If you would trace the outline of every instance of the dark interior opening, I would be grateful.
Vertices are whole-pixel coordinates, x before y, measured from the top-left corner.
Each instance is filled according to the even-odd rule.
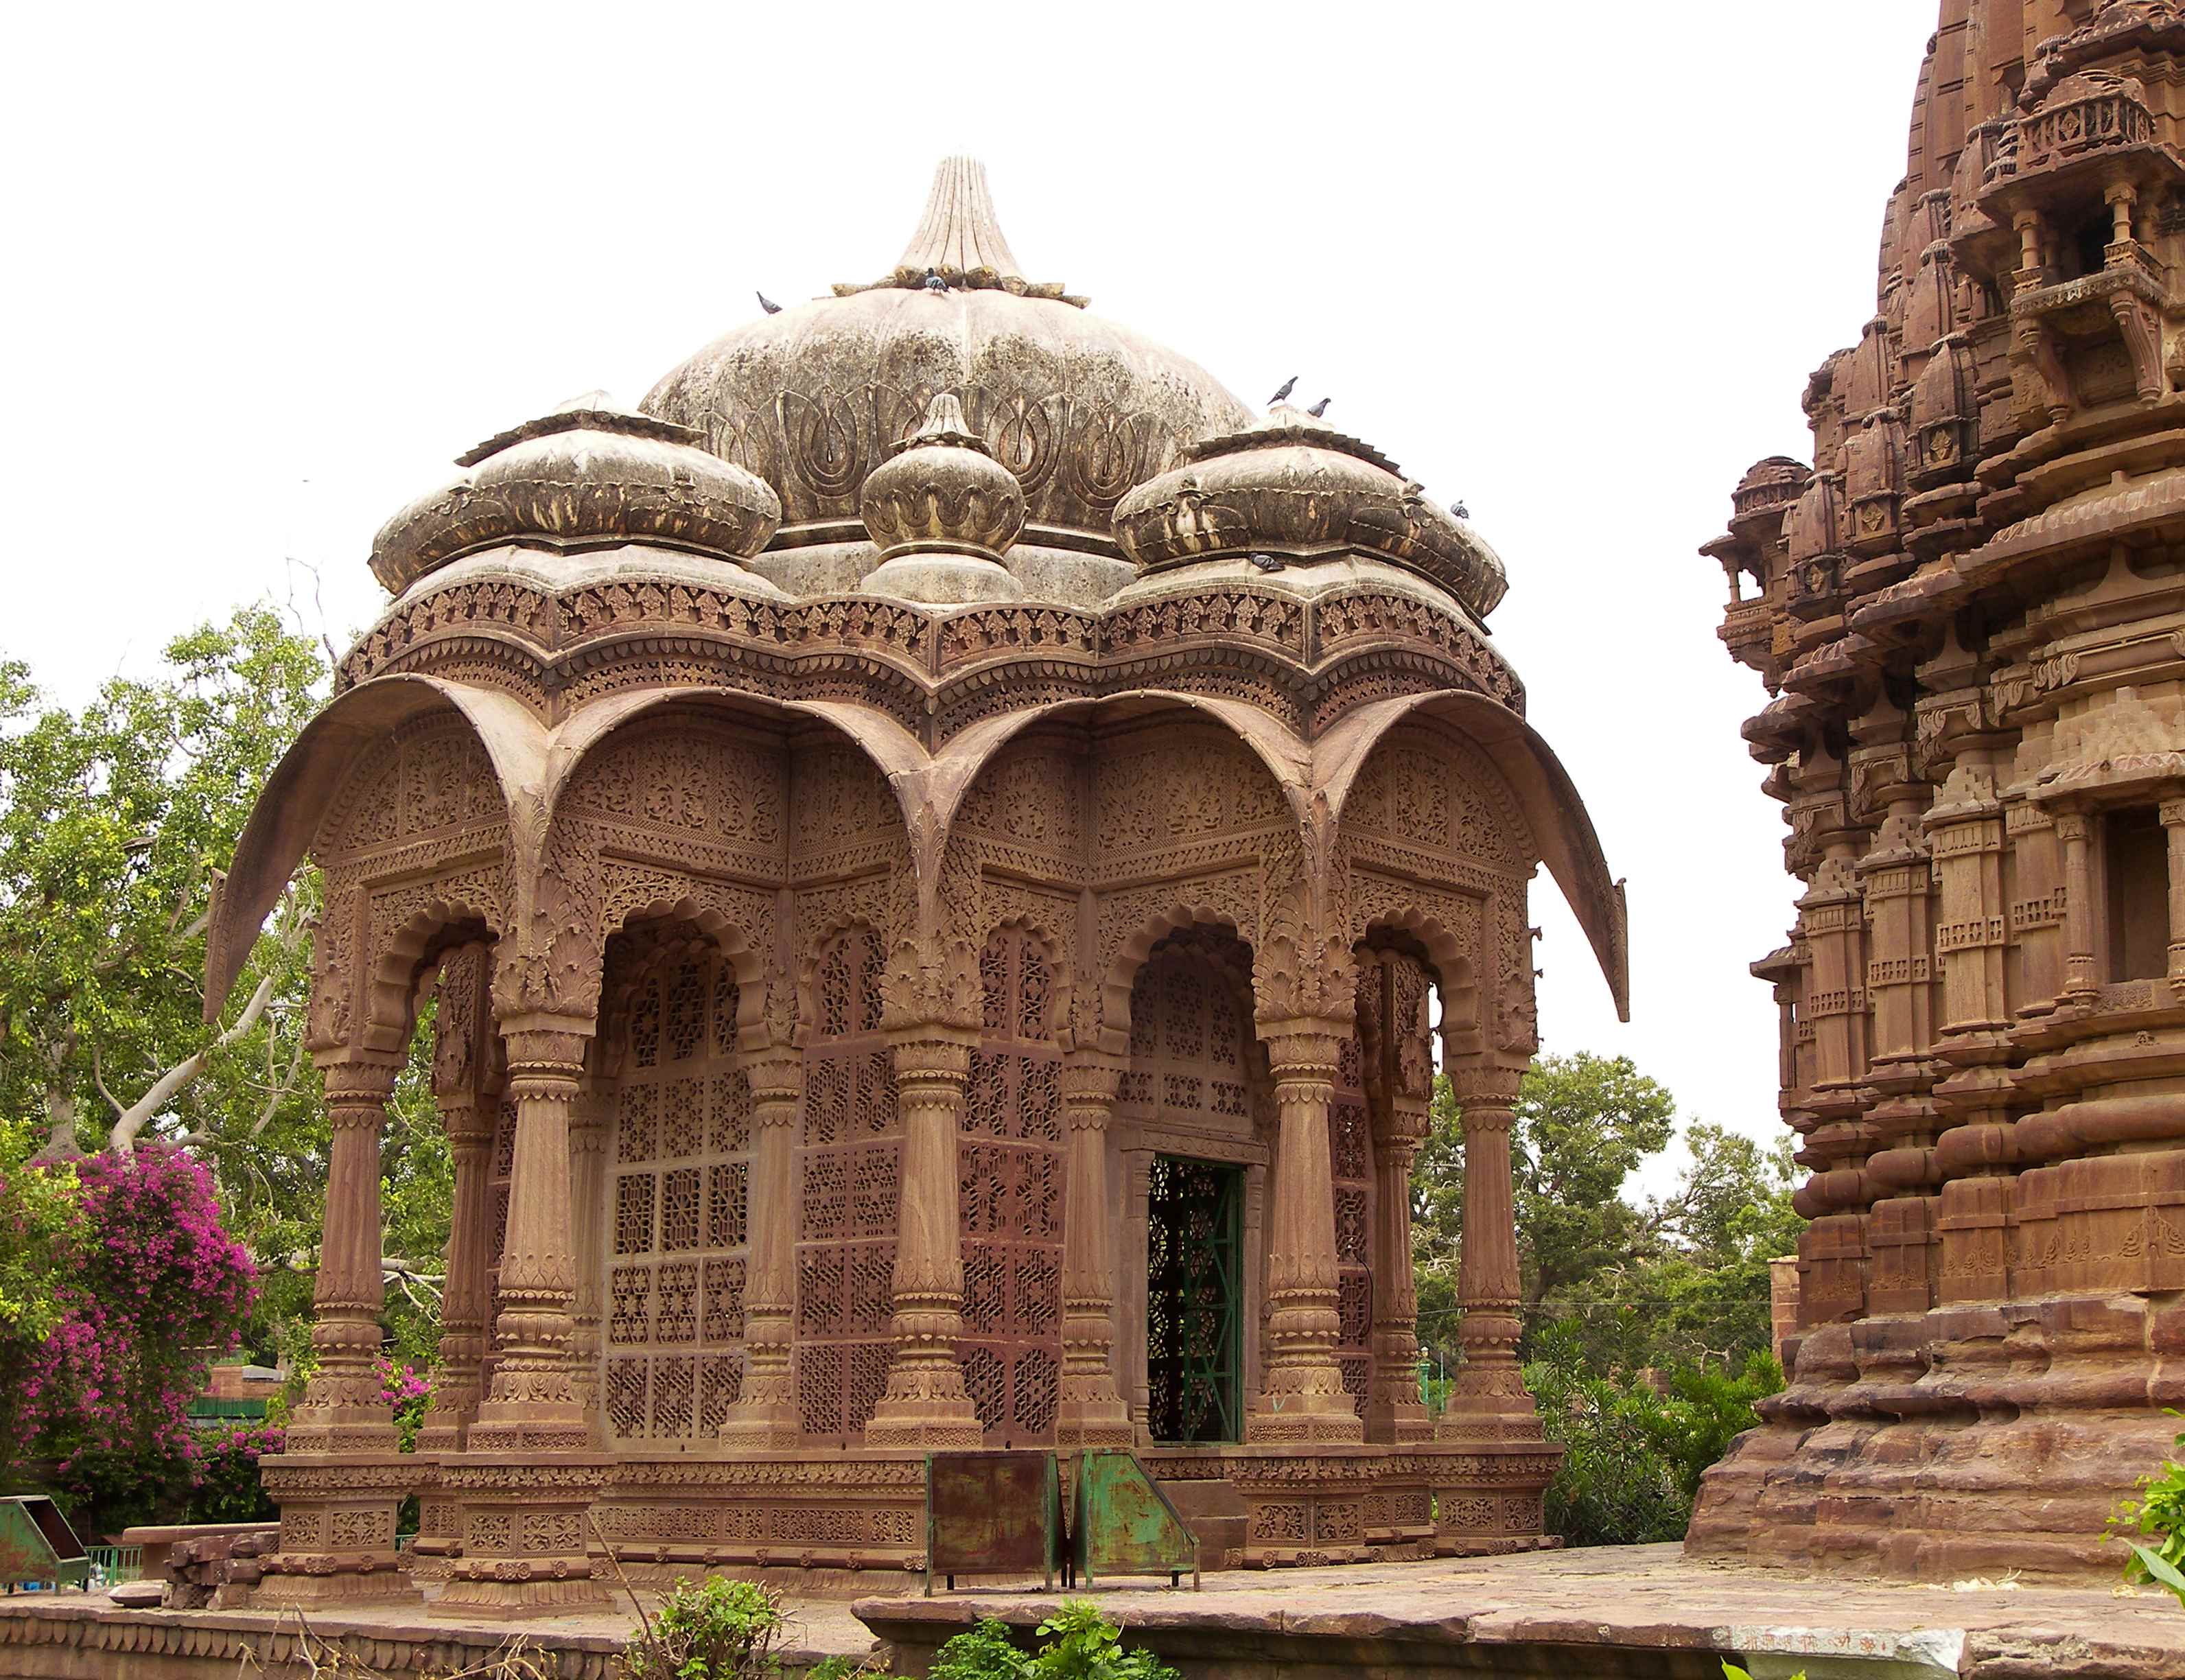
[[[2169,936],[2167,840],[2154,807],[2132,807],[2111,811],[2103,818],[2104,870],[2106,886],[2110,980],[2115,981],[2161,978],[2165,974]]]

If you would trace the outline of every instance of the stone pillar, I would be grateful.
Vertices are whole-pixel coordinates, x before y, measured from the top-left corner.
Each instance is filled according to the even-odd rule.
[[[460,1449],[482,1398],[482,1370],[490,1316],[490,1175],[495,1122],[493,1108],[469,1090],[439,1097],[441,1117],[450,1141],[454,1170],[451,1225],[442,1304],[442,1328],[434,1397],[418,1442],[419,1451],[450,1452]]]
[[[1373,1373],[1368,1397],[1366,1429],[1369,1440],[1401,1443],[1432,1439],[1433,1426],[1419,1393],[1417,1291],[1412,1265],[1410,1181],[1417,1154],[1428,1128],[1425,1102],[1400,1093],[1392,1097],[1389,1118],[1374,1138],[1375,1225],[1373,1237]]]
[[[2185,799],[2173,799],[2163,801],[2158,809],[2167,841],[2167,864],[2169,935],[2166,973],[2173,996],[2185,996]]]
[[[601,1285],[604,1264],[602,1221],[607,1147],[614,1087],[595,1073],[584,1078],[570,1119],[572,1222],[576,1283],[570,1370],[592,1438],[602,1440],[601,1388],[603,1348]]]
[[[1461,1342],[1463,1358],[1439,1433],[1444,1439],[1537,1439],[1541,1432],[1532,1401],[1524,1387],[1516,1353],[1520,1332],[1521,1282],[1515,1233],[1510,1139],[1520,1074],[1475,1058],[1467,1064],[1445,1060],[1460,1107],[1464,1151],[1464,1214],[1460,1266]]]
[[[2083,812],[2059,812],[2055,820],[2056,833],[2063,846],[2065,901],[2065,998],[2089,1005],[2099,990],[2096,972],[2096,935],[2091,862],[2092,818]]]
[[[984,1434],[964,1382],[958,1348],[963,1331],[963,1272],[960,1241],[958,1136],[975,1032],[939,1026],[907,1028],[895,1037],[893,1050],[903,1130],[891,1331],[897,1347],[886,1391],[865,1430],[869,1448],[976,1448]]]
[[[1107,1152],[1107,1129],[1115,1103],[1123,1064],[1117,1059],[1073,1052],[1065,1058],[1060,1074],[1068,1132],[1063,1286],[1062,1366],[1057,1439],[1064,1448],[1129,1447],[1133,1438],[1128,1412],[1117,1386],[1112,1362],[1117,1311],[1113,1231],[1114,1204]]]
[[[442,1482],[461,1507],[462,1549],[433,1613],[456,1616],[545,1614],[602,1605],[608,1595],[594,1578],[586,1531],[590,1504],[606,1479],[611,1460],[598,1451],[569,1367],[577,1292],[570,1133],[572,1112],[578,1099],[590,1022],[530,1016],[504,1023],[510,1094],[517,1115],[508,1221],[495,1331],[498,1359],[464,1454],[447,1463]]]
[[[486,988],[490,971],[489,951],[472,943],[444,953],[435,983],[432,1085],[437,1109],[450,1147],[455,1180],[441,1307],[442,1330],[433,1396],[417,1442],[418,1451],[441,1454],[459,1451],[482,1398],[483,1361],[490,1320],[491,1164],[495,1127],[495,1106],[483,1097],[495,1045]],[[455,1534],[443,1524],[422,1525],[417,1549],[429,1555],[450,1549]],[[434,1508],[444,1514],[445,1501],[433,1501]]]
[[[396,1508],[431,1468],[398,1454],[395,1431],[373,1366],[383,1341],[378,1320],[383,1304],[379,1153],[385,1107],[400,1068],[393,1060],[344,1059],[323,1064],[331,1130],[324,1232],[316,1289],[312,1344],[319,1365],[288,1426],[286,1452],[265,1462],[265,1486],[281,1507],[280,1549],[269,1560],[257,1601],[273,1605],[319,1605],[415,1597],[394,1541]]]
[[[1247,1443],[1362,1443],[1364,1426],[1344,1385],[1334,1351],[1338,1337],[1337,1258],[1328,1121],[1339,1041],[1349,1035],[1349,1024],[1329,1019],[1299,1019],[1263,1024],[1260,1034],[1269,1049],[1278,1112],[1273,1193],[1266,1247],[1267,1314],[1261,1391],[1246,1420]]]
[[[802,1057],[792,1048],[780,1047],[763,1052],[746,1064],[753,1109],[753,1136],[748,1197],[751,1249],[744,1301],[746,1364],[740,1397],[721,1425],[721,1437],[752,1450],[791,1449],[800,1441],[800,1417],[792,1372],[798,1192],[794,1158],[801,1108],[803,1072]]]

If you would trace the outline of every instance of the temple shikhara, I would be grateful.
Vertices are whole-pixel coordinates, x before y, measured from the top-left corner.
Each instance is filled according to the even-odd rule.
[[[1886,206],[1874,318],[1808,384],[1815,464],[1765,459],[1737,487],[1729,533],[1707,546],[1731,580],[1723,639],[1775,697],[1743,730],[1789,820],[1785,860],[1802,889],[1788,943],[1753,965],[1780,1005],[1782,1117],[1802,1137],[1801,1331],[1790,1387],[1704,1486],[1690,1546],[1760,1561],[1852,1561],[1925,1575],[2116,1566],[2102,1532],[2115,1502],[2170,1450],[2185,1391],[2185,12],[2164,0],[1945,0],[1914,98],[1908,174]]]
[[[941,1448],[1134,1448],[1194,1521],[1208,1562],[1271,1566],[1529,1548],[1555,1459],[1519,1377],[1508,1126],[1535,1034],[1528,882],[1546,864],[1624,1002],[1624,910],[1584,811],[1484,625],[1506,586],[1495,552],[1373,446],[1283,403],[1255,413],[1199,368],[1027,275],[1001,235],[977,165],[946,162],[908,249],[877,278],[742,325],[668,372],[634,411],[595,395],[491,438],[379,533],[370,562],[393,599],[259,802],[215,912],[207,996],[217,1007],[299,859],[324,871],[309,1027],[334,1125],[311,1384],[266,1481],[282,1511],[261,1603],[320,1603],[413,1593],[396,1508],[421,1500],[416,1567],[441,1572],[450,1612],[517,1613],[597,1602],[605,1565],[902,1571],[923,1554],[923,1454]],[[2082,890],[2003,990],[2006,934],[1951,952],[1948,998],[1926,976],[1927,924],[2045,915],[2066,879],[2160,892],[2159,762],[2107,757],[2171,716],[2175,649],[2137,625],[2175,589],[2156,530],[2171,154],[2141,84],[2059,62],[2036,73],[2127,137],[2052,160],[2005,111],[1980,129],[2000,198],[1948,248],[1939,183],[1915,176],[1892,223],[1887,323],[1818,388],[1830,459],[1850,427],[1851,482],[1772,467],[1725,558],[1770,580],[1736,643],[1791,687],[1764,725],[1816,883],[1784,987],[1819,998],[1863,949],[1920,953],[1869,1047],[1864,989],[1801,1055],[1793,1111],[1846,1184],[1869,1183],[1876,1137],[1979,1139],[1934,1225],[1989,1250],[2090,1195],[2149,1197],[2169,1156],[2133,1153],[2051,1170],[2126,1173],[2031,1192],[2012,1113],[2048,1100],[2053,1153],[2140,1131],[2077,1095],[2168,1065],[2161,943],[2094,945]],[[416,1453],[400,1454],[377,1388],[383,1112],[429,998],[434,1087],[456,1162],[440,1387]],[[1438,1425],[1419,1404],[1406,1186],[1427,1118],[1435,1035],[1463,1108],[1463,1374]],[[1813,1309],[1845,1311],[1886,1230],[1923,1232],[1933,1192],[1907,1188],[1891,1225],[1852,1188],[1816,1230]],[[2141,1322],[2109,1306],[2035,1331],[1998,1263],[1980,1325],[2141,1349]],[[1911,422],[1963,440],[1963,464],[1930,476],[1887,402],[1924,366],[1945,370],[1948,413]],[[2116,220],[2091,277],[2021,271],[2009,311],[1977,301],[2019,242],[2068,265],[2095,209]],[[1938,912],[1917,882],[1861,932],[1873,870],[1924,884],[1930,847],[1953,869]],[[1853,1346],[1809,1338],[1802,1397],[1851,1382]],[[1846,634],[1859,589],[1902,579],[1886,628]],[[1802,494],[1786,555],[1772,522]]]

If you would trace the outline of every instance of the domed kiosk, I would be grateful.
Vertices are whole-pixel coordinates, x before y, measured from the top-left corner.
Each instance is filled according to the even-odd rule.
[[[243,837],[211,929],[208,1005],[227,993],[281,885],[307,856],[325,872],[310,1024],[334,1124],[311,1384],[266,1477],[283,1513],[265,1603],[382,1598],[435,1571],[450,1611],[524,1614],[596,1601],[603,1545],[637,1574],[713,1566],[900,1571],[922,1558],[923,1454],[938,1448],[1133,1448],[1196,1521],[1206,1563],[1270,1566],[1531,1547],[1554,1460],[1519,1378],[1507,1134],[1518,1076],[1535,1048],[1528,883],[1544,862],[1572,901],[1623,1007],[1623,908],[1574,790],[1524,717],[1524,689],[1484,628],[1506,585],[1494,551],[1371,446],[1283,406],[1257,420],[1207,373],[1023,276],[998,231],[978,165],[952,159],[896,269],[729,333],[666,377],[634,413],[595,395],[493,438],[379,533],[371,561],[394,600],[340,667],[337,695],[278,767]],[[380,1337],[378,1162],[383,1111],[426,997],[435,997],[433,1084],[456,1164],[439,1384],[417,1451],[399,1455],[370,1370]],[[1406,1184],[1428,1120],[1434,1031],[1462,1102],[1467,1156],[1463,1371],[1439,1420],[1419,1404]],[[416,1495],[422,1532],[398,1558],[396,1504]]]

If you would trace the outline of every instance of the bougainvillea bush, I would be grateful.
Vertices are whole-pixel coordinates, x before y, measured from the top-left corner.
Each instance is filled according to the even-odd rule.
[[[51,1309],[41,1335],[0,1323],[0,1419],[10,1456],[51,1462],[56,1488],[73,1499],[92,1527],[137,1515],[188,1481],[192,1453],[185,1408],[202,1385],[210,1361],[232,1348],[254,1295],[256,1270],[246,1250],[224,1228],[209,1172],[191,1154],[150,1144],[126,1154],[101,1153],[66,1169],[21,1168],[20,1172],[73,1171],[81,1218],[72,1241],[52,1254]]]
[[[193,1482],[185,1521],[228,1523],[270,1521],[277,1515],[276,1505],[265,1491],[260,1476],[259,1460],[284,1450],[285,1431],[279,1426],[249,1422],[203,1434],[193,1444]]]

